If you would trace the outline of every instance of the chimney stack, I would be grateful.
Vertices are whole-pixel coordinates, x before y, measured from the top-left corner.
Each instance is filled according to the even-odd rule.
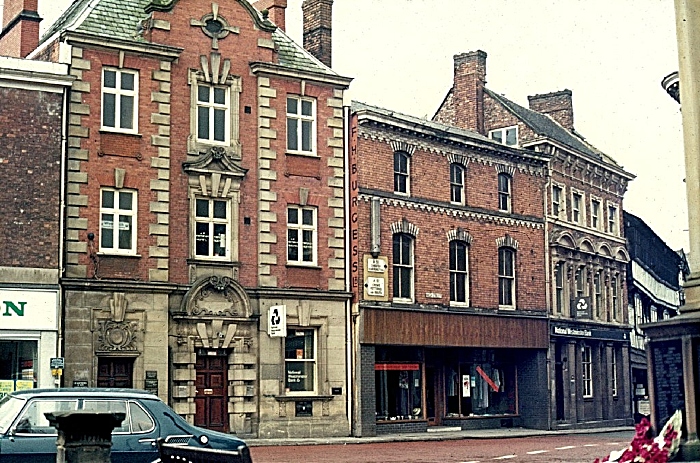
[[[286,31],[285,12],[287,5],[287,0],[259,0],[252,4],[259,11],[268,10],[268,17],[277,27],[283,31]]]
[[[303,18],[303,47],[325,65],[331,68],[331,55],[332,39],[331,35],[332,27],[332,8],[333,0],[304,0],[302,4]]]
[[[551,116],[555,121],[568,130],[573,130],[574,126],[574,118],[572,100],[572,94],[571,90],[566,89],[564,90],[540,95],[528,96],[529,106],[531,110]]]
[[[454,73],[453,90],[454,121],[455,125],[461,128],[485,134],[484,117],[484,90],[486,82],[486,63],[487,53],[480,50],[454,55]]]
[[[0,33],[0,55],[7,56],[24,58],[38,46],[39,38],[39,23],[41,19],[38,13],[38,0],[5,0],[3,12],[2,30]]]

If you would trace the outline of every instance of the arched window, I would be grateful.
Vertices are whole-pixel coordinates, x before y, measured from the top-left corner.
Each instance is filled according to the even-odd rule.
[[[469,305],[469,276],[468,253],[469,247],[467,242],[455,240],[450,242],[449,258],[450,264],[450,303]]]
[[[408,301],[413,301],[413,269],[414,265],[413,258],[413,237],[407,234],[395,234],[393,237],[393,298]]]
[[[498,256],[499,266],[498,271],[499,279],[499,306],[507,308],[515,308],[515,250],[508,247],[500,247]]]
[[[465,204],[464,189],[464,168],[462,165],[455,163],[450,163],[450,186],[451,202],[457,204]]]
[[[408,153],[401,151],[396,151],[394,154],[394,192],[408,195],[409,191],[410,159]]]
[[[498,173],[498,190],[499,210],[506,212],[511,212],[511,194],[512,180],[509,174],[502,173]]]

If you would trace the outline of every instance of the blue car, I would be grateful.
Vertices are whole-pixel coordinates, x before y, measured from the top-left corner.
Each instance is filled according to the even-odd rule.
[[[199,428],[188,423],[155,395],[149,392],[131,389],[91,388],[65,388],[61,389],[34,389],[14,392],[0,399],[0,463],[30,462],[35,463],[55,463],[57,432],[48,422],[45,413],[61,411],[84,410],[99,412],[120,412],[125,414],[125,419],[112,433],[111,459],[113,463],[151,463],[159,458],[159,443],[168,442],[183,446],[183,450],[206,453],[218,453],[213,450],[224,450],[229,462],[240,463],[252,463],[247,445],[235,436]]]

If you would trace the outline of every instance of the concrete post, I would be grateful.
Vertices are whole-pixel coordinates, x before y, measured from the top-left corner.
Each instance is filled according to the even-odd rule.
[[[103,413],[87,411],[59,411],[44,414],[51,424],[58,430],[56,463],[111,463],[111,435],[114,428],[120,425],[125,417],[125,413]]]

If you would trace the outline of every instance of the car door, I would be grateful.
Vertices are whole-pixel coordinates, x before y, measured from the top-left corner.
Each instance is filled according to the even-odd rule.
[[[157,447],[155,442],[158,437],[156,422],[151,415],[136,401],[124,399],[96,399],[84,399],[82,409],[87,410],[112,413],[117,412],[125,413],[125,418],[119,427],[115,428],[112,435],[111,463],[150,463],[158,457]]]
[[[30,400],[20,413],[17,421],[13,424],[8,433],[4,434],[0,443],[0,463],[24,463],[30,461],[34,463],[55,463],[57,450],[56,446],[57,432],[49,423],[44,414],[49,412],[77,410],[78,399],[51,399],[35,398]]]

